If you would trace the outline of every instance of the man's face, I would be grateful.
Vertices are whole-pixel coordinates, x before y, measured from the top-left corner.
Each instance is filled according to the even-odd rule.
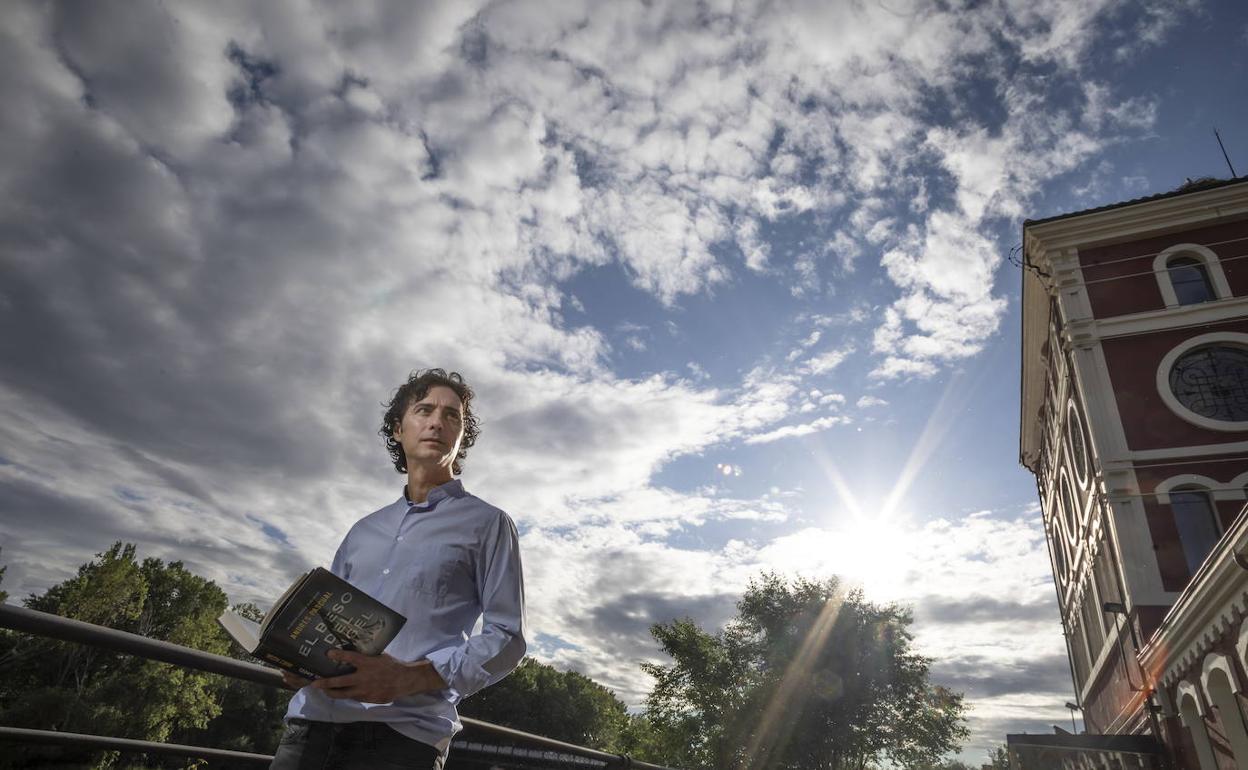
[[[413,401],[408,407],[395,431],[394,436],[402,446],[409,465],[440,466],[450,468],[458,452],[463,433],[462,402],[453,390],[444,386],[433,386],[424,397]]]

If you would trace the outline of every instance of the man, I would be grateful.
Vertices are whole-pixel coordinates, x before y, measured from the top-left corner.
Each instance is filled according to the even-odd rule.
[[[356,669],[353,673],[310,682],[285,673],[287,686],[300,688],[287,709],[287,727],[271,767],[277,770],[312,768],[441,768],[453,734],[461,728],[455,705],[463,698],[501,679],[517,665],[525,653],[523,584],[516,528],[507,514],[466,492],[456,476],[480,429],[472,410],[473,393],[458,373],[432,369],[412,374],[390,402],[380,431],[398,471],[406,473],[407,482],[401,498],[355,523],[336,553],[331,571],[406,616],[408,622],[382,655],[370,656],[344,651],[330,653]]]

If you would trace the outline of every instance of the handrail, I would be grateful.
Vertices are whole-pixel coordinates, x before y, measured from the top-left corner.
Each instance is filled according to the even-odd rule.
[[[271,763],[273,756],[269,755],[213,748],[65,732],[0,726],[0,738],[28,742],[123,751],[148,754],[159,754],[232,760],[238,762]]]
[[[267,685],[283,687],[283,678],[277,670],[260,665],[201,651],[135,634],[10,604],[4,602],[0,607],[0,627],[27,633],[111,650],[184,667]]]
[[[271,668],[189,648],[180,645],[6,603],[0,603],[0,627],[41,636],[108,649],[193,669],[272,686],[283,687],[281,673]],[[601,751],[467,717],[460,717],[464,726],[493,737],[518,741],[605,762],[608,768],[627,768],[639,770],[674,770],[617,754]]]

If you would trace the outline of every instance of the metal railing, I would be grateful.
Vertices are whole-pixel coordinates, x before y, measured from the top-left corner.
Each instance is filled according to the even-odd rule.
[[[271,755],[195,746],[57,731],[0,726],[0,739],[32,743],[111,750],[126,752],[228,760],[261,764],[268,764],[273,759]]]
[[[284,687],[281,674],[275,669],[134,634],[9,604],[0,604],[0,628],[91,646],[273,687]],[[461,721],[475,738],[481,736],[523,744],[519,747],[485,744],[478,741],[452,741],[453,749],[498,757],[522,758],[561,762],[555,755],[565,755],[583,760],[575,764],[601,763],[602,770],[674,770],[618,754],[609,753],[462,716]],[[157,753],[261,763],[270,761],[272,756],[204,747],[169,744],[101,736],[7,727],[0,727],[0,739],[90,747],[146,753]]]

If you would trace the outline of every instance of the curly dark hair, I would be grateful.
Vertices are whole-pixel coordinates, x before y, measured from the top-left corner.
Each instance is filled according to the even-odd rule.
[[[452,472],[457,475],[461,473],[467,450],[473,446],[480,432],[480,421],[473,413],[471,405],[475,393],[458,372],[448,372],[440,368],[413,371],[406,382],[397,389],[386,407],[382,426],[379,431],[398,473],[407,473],[406,457],[400,442],[394,438],[395,429],[399,426],[405,413],[412,403],[424,398],[433,387],[442,386],[452,389],[460,399],[463,406],[462,419],[463,435],[458,452],[452,466]]]

